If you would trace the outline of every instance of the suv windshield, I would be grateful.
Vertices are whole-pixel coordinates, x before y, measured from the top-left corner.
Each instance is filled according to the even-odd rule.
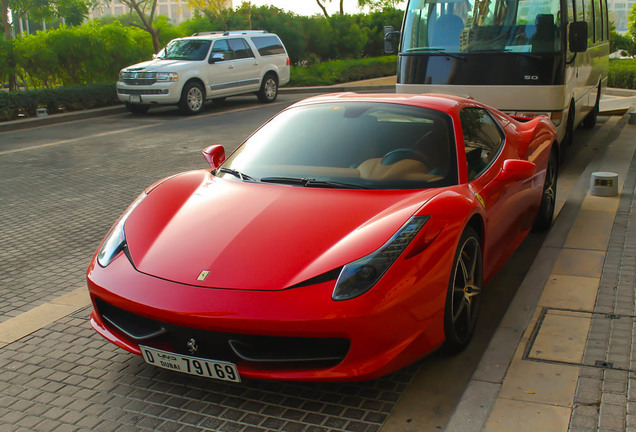
[[[474,52],[555,52],[560,50],[560,0],[548,0],[539,2],[518,0],[461,0],[457,1],[411,0],[405,18],[402,52],[447,52],[451,53]]]
[[[248,176],[250,180],[307,187],[394,189],[432,188],[457,184],[457,166],[451,120],[447,114],[430,109],[386,103],[366,102],[336,102],[295,107],[282,112],[252,135],[223,165],[217,175],[238,178]],[[241,175],[229,172],[228,168]]]
[[[200,61],[206,58],[211,44],[211,40],[202,40],[182,39],[180,40],[173,40],[160,52],[157,58],[163,59],[186,60]]]

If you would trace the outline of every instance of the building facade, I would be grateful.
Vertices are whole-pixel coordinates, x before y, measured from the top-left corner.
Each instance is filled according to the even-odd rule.
[[[157,0],[156,16],[163,15],[167,17],[173,25],[177,25],[186,20],[191,19],[194,15],[194,9],[190,8],[187,1],[183,0]],[[88,19],[100,18],[106,16],[117,16],[130,13],[130,8],[121,2],[121,0],[112,0],[107,2],[101,1],[90,11]],[[228,9],[232,7],[232,0],[225,0],[225,5]]]
[[[628,18],[630,11],[636,0],[607,0],[610,20],[614,22],[617,32],[621,34],[626,34],[628,30]]]

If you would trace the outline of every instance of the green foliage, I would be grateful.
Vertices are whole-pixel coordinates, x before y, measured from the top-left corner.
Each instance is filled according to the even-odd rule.
[[[608,86],[611,87],[631,89],[636,89],[636,59],[618,59],[614,60],[610,60],[609,69]]]
[[[616,31],[616,28],[613,22],[610,22],[610,54],[620,50],[624,51],[627,55],[636,55],[636,43],[630,36],[618,34]]]
[[[328,85],[394,75],[396,71],[396,56],[386,56],[375,58],[368,58],[357,60],[340,60],[328,61],[315,66],[305,67],[292,67],[291,72],[291,80],[288,86],[305,86]]]
[[[149,34],[135,27],[124,27],[118,21],[108,25],[99,25],[95,23],[72,28],[64,27],[12,40],[15,51],[18,75],[28,88],[48,87],[62,85],[74,85],[115,80],[118,72],[121,68],[151,57],[152,43]]]
[[[49,113],[87,109],[111,105],[119,103],[117,97],[114,83],[81,85],[80,86],[20,91],[0,91],[0,120],[11,120],[17,118],[20,114],[30,117],[35,116],[38,108],[46,108]]]

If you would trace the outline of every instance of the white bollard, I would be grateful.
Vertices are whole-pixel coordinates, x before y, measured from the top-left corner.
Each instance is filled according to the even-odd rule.
[[[605,197],[616,196],[618,193],[618,174],[609,172],[595,172],[591,174],[590,190],[590,194],[594,196],[601,196]]]

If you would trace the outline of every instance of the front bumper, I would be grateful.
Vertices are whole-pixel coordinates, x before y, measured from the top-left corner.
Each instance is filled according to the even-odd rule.
[[[150,85],[131,85],[118,81],[116,87],[118,99],[122,102],[127,103],[156,104],[176,104],[180,101],[182,87],[179,82],[156,82]]]
[[[94,308],[91,317],[92,327],[109,341],[135,354],[140,354],[139,344],[184,354],[188,340],[194,336],[202,349],[201,357],[235,362],[241,376],[249,378],[311,381],[341,381],[364,380],[380,377],[406,366],[438,348],[444,340],[443,313],[450,266],[452,255],[443,244],[426,256],[435,257],[405,268],[387,272],[381,281],[370,291],[355,299],[335,302],[331,298],[335,280],[279,291],[258,291],[214,289],[179,284],[137,272],[123,252],[105,269],[93,262],[87,272],[88,285]],[[255,346],[274,346],[273,352],[281,352],[286,339],[296,348],[289,350],[291,357],[299,352],[309,357],[324,353],[327,361],[260,361],[256,352],[256,361],[233,355],[226,341],[239,339],[239,343],[256,340]],[[172,336],[137,340],[113,324],[112,317],[103,317],[104,306],[123,311],[124,316],[136,316],[146,323],[166,327]]]

